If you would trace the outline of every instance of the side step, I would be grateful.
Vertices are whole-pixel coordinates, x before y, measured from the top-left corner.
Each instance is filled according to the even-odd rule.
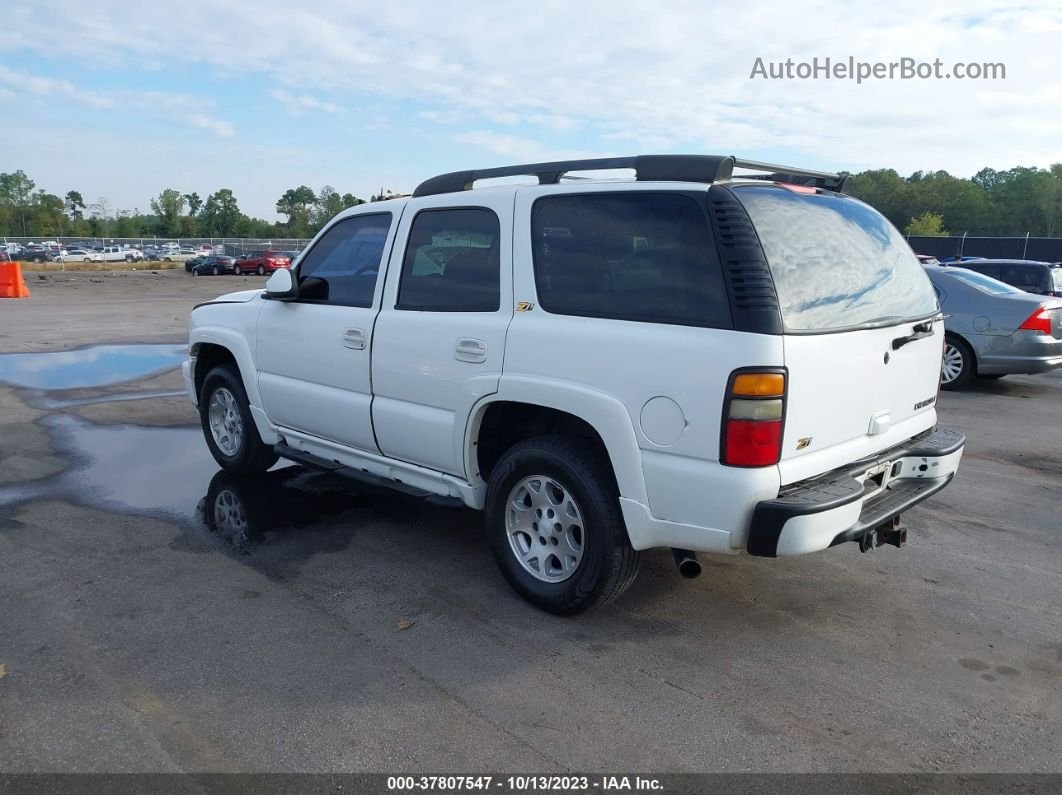
[[[422,499],[429,499],[435,505],[459,507],[464,504],[459,498],[442,496],[395,480],[386,478],[364,471],[299,450],[282,442],[274,445],[274,452],[279,456],[315,470],[332,473],[369,486],[383,487]]]

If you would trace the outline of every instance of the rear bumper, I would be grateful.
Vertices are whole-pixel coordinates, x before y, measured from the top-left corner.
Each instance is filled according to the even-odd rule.
[[[848,541],[858,540],[944,488],[955,476],[966,439],[961,433],[938,428],[867,460],[786,489],[776,499],[759,502],[754,511],[746,549],[752,555],[771,557],[805,554]],[[866,478],[867,470],[886,467],[881,486]]]

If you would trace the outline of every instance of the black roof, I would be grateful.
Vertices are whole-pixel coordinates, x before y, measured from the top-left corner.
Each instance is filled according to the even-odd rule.
[[[601,170],[634,169],[637,181],[678,181],[711,183],[732,178],[735,166],[761,172],[757,174],[739,175],[744,178],[784,182],[844,192],[849,190],[851,179],[847,174],[838,174],[744,160],[727,155],[642,155],[638,156],[559,161],[452,172],[433,177],[421,183],[413,193],[414,197],[442,194],[470,190],[476,180],[513,176],[535,176],[540,184],[556,184],[567,172]]]

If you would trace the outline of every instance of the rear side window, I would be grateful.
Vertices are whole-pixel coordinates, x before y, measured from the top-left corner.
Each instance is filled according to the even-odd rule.
[[[693,196],[664,192],[619,192],[549,196],[535,201],[532,214],[533,255],[537,294],[542,308],[552,313],[659,323],[732,328],[728,298],[714,250],[705,211]]]
[[[404,257],[396,309],[405,310],[451,312],[494,312],[500,309],[500,226],[497,214],[486,208],[424,210],[416,216],[411,227]]]
[[[1002,269],[1002,275],[1001,280],[1027,291],[1045,291],[1053,288],[1046,281],[1047,269],[1042,266],[1014,265],[1005,265]]]
[[[1062,294],[1062,266],[1058,266],[1051,268],[1051,272],[1053,284],[1052,290],[1057,293]]]
[[[356,307],[371,307],[385,243],[392,219],[391,213],[349,216],[334,224],[316,243],[301,260],[298,271],[301,296],[331,304]],[[274,252],[257,252],[254,257],[287,256]]]
[[[937,310],[936,296],[917,259],[902,236],[882,215],[857,199],[833,194],[808,194],[774,186],[738,186],[733,191],[748,211],[765,253],[775,284],[786,332],[819,332],[890,323],[928,316]]]

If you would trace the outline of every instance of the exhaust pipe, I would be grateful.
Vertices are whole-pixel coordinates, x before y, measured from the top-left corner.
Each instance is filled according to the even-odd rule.
[[[672,552],[678,569],[681,576],[687,579],[693,579],[698,577],[701,573],[702,568],[696,556],[695,552],[688,550],[676,548],[672,548]]]

